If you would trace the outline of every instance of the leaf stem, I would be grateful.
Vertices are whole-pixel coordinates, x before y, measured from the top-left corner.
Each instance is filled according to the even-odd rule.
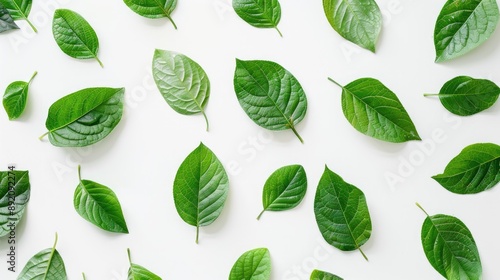
[[[258,215],[257,220],[260,220],[261,216],[263,215],[266,210],[267,209],[263,209],[261,213]]]
[[[28,84],[31,84],[32,80],[35,78],[38,73],[36,70],[28,82]]]
[[[102,68],[104,68],[104,66],[102,62],[98,57],[96,54],[95,58],[101,67]]]
[[[202,113],[205,119],[206,123],[206,130],[208,133],[209,129],[209,122],[206,114],[204,110],[202,109],[201,108],[201,113]]]
[[[128,249],[127,247],[127,251],[129,263],[132,267],[131,254],[129,247]]]
[[[24,18],[29,25],[33,30],[35,33],[39,33],[38,32],[37,28],[31,23],[31,21],[26,17]]]
[[[170,15],[166,15],[166,16],[170,21],[173,25],[176,30],[178,29],[176,24],[173,20]]]
[[[328,80],[332,82],[343,89],[345,87],[339,84],[339,83],[332,79],[333,78],[328,77]]]
[[[433,96],[439,96],[439,94],[436,94],[426,93],[422,95],[426,97]]]
[[[197,226],[196,229],[196,241],[195,239],[196,244],[198,244],[199,236],[199,226]]]
[[[416,202],[416,206],[420,208],[428,217],[429,215],[424,209],[418,202]]]
[[[85,272],[84,274],[82,271],[83,280],[86,280]]]
[[[39,140],[41,140],[51,132],[47,132],[45,133],[39,137]]]
[[[303,145],[304,142],[302,138],[296,130],[294,126],[289,127],[291,128],[291,129],[298,138]]]
[[[81,167],[82,166],[78,165],[77,169],[79,181],[82,181],[81,176]]]
[[[369,261],[367,257],[360,247],[358,247],[358,249],[366,261]]]
[[[273,27],[276,29],[280,36],[281,37],[283,38],[283,34],[281,32],[278,28],[277,26]]]

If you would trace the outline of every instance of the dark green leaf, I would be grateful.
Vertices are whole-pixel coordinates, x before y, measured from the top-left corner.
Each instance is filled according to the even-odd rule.
[[[251,25],[255,27],[262,28],[275,28],[282,37],[282,35],[280,31],[277,26],[278,26],[281,16],[281,7],[278,0],[233,0],[232,5],[234,9],[238,16]]]
[[[127,280],[162,280],[162,278],[153,273],[147,269],[139,265],[132,263],[130,254],[130,250],[129,249],[127,250],[129,259],[130,267],[128,271],[128,276]]]
[[[269,252],[267,248],[259,248],[248,251],[241,255],[232,268],[230,273],[229,280],[269,280],[271,273],[271,261]]]
[[[427,216],[422,226],[421,237],[423,248],[427,258],[430,263],[441,275],[450,280],[478,280],[482,279],[482,268],[478,250],[472,234],[464,223],[455,217],[441,214],[430,216],[426,213]],[[420,205],[416,204],[424,211]]]
[[[30,198],[30,188],[29,175],[28,171],[5,171],[0,173],[0,237],[8,235],[13,229],[12,225],[16,226],[22,218],[26,207]]]
[[[343,280],[343,279],[337,276],[330,273],[318,270],[314,270],[311,275],[310,280]]]
[[[229,188],[228,177],[222,164],[213,152],[202,143],[192,152],[187,157],[180,166],[175,177],[173,190],[175,206],[180,217],[187,223],[197,228],[196,237],[198,243],[199,227],[207,226],[213,223],[219,216],[222,210],[228,194]]]
[[[41,251],[32,257],[27,263],[17,278],[17,280],[66,280],[67,278],[64,262],[59,252],[55,249],[57,242],[57,233],[56,238],[53,247]]]
[[[364,134],[383,141],[398,143],[413,140],[421,140],[411,119],[407,112],[395,94],[378,80],[370,78],[362,78],[352,82],[345,86],[342,86],[331,79],[330,80],[342,88],[342,107],[344,115],[355,129]]]
[[[52,28],[54,37],[61,50],[68,55],[74,58],[81,59],[96,59],[102,68],[104,66],[97,56],[99,47],[99,40],[92,26],[79,14],[73,11],[65,9],[57,9],[54,14],[53,24]]]
[[[0,4],[4,6],[7,10],[13,20],[24,20],[28,23],[36,34],[37,30],[34,26],[29,20],[28,17],[30,13],[32,4],[32,0],[0,0]]]
[[[21,81],[17,81],[10,84],[7,88],[3,97],[3,105],[5,109],[10,120],[18,119],[24,111],[26,104],[28,96],[29,86],[37,73],[36,71],[28,82]]]
[[[374,52],[380,31],[382,27],[382,17],[381,12],[377,4],[374,0],[323,0],[323,5],[326,16],[332,27],[344,38],[364,48]]]
[[[467,116],[475,114],[487,109],[495,103],[500,93],[500,88],[494,83],[488,80],[482,79],[476,79],[466,76],[459,76],[445,83],[441,89],[439,94],[425,94],[425,96],[438,96],[443,106],[449,111],[454,114],[462,116]]]
[[[116,126],[120,121],[123,111],[124,88],[87,88],[68,95],[55,102],[49,109],[48,117],[46,123],[50,142],[55,146],[68,147],[79,147],[91,145],[105,138]]]
[[[316,193],[314,204],[314,210],[317,224],[322,235],[327,242],[333,246],[343,251],[350,251],[358,249],[367,260],[367,258],[360,247],[367,242],[371,235],[372,227],[370,216],[364,193],[356,187],[346,182],[339,176],[326,167],[320,181]]]
[[[171,17],[171,13],[175,10],[177,4],[177,0],[124,0],[124,2],[131,10],[140,15],[144,17],[156,19],[154,18],[163,18],[165,17],[169,19],[173,25],[176,30],[177,26]]]
[[[0,33],[10,30],[15,29],[19,29],[19,27],[15,24],[13,19],[9,13],[9,12],[2,4],[1,5],[2,1],[0,1]]]
[[[289,165],[281,168],[275,171],[267,180],[264,186],[262,198],[263,206],[263,210],[257,218],[258,220],[265,211],[282,211],[294,208],[300,204],[306,193],[307,187],[307,179],[305,169],[300,165]]]
[[[82,180],[80,176],[80,165],[78,168],[79,179],[79,183],[74,193],[74,208],[81,217],[104,230],[112,232],[123,233],[128,233],[128,229],[125,220],[120,203],[115,193],[108,187],[89,180]]]
[[[496,0],[447,0],[439,15],[435,26],[434,35],[434,41],[436,53],[436,62],[439,62],[453,59],[463,55],[474,49],[486,41],[492,34],[496,28],[499,18],[499,12]]]
[[[294,76],[280,65],[276,63],[268,61],[243,61],[237,59],[234,80],[234,86],[237,97],[242,108],[255,123],[264,128],[272,130],[281,130],[292,129],[301,142],[303,142],[295,128],[296,125],[300,123],[305,116],[307,109],[307,101],[306,96],[300,84]]]
[[[459,155],[452,159],[445,169],[443,174],[438,175],[431,177],[445,188],[453,193],[462,194],[475,194],[494,187],[500,180],[500,146],[489,143],[480,143],[471,145],[463,149]]]
[[[153,63],[153,76],[160,92],[168,104],[177,112],[185,115],[189,115],[201,113],[205,117],[207,128],[207,132],[209,127],[208,120],[204,111],[210,95],[210,82],[205,72],[199,64],[184,55],[169,51],[157,49],[154,54]]]

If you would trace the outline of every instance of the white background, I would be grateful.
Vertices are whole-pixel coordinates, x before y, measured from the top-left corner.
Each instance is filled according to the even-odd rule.
[[[236,16],[228,0],[181,0],[172,16],[180,28],[176,31],[166,19],[150,20],[133,13],[122,1],[78,0],[35,0],[30,17],[40,31],[35,36],[24,22],[17,22],[23,30],[0,35],[1,89],[14,80],[27,80],[36,69],[39,74],[32,83],[26,112],[18,121],[9,122],[5,113],[0,113],[0,168],[14,162],[20,170],[29,170],[32,190],[28,210],[18,229],[18,271],[38,251],[52,246],[55,232],[59,234],[58,252],[63,256],[70,279],[81,279],[81,271],[90,279],[125,279],[128,266],[126,248],[131,247],[134,262],[142,265],[166,279],[226,280],[233,264],[243,252],[258,247],[268,247],[272,257],[272,280],[307,279],[313,267],[326,270],[348,279],[442,279],[424,257],[420,239],[420,229],[425,216],[414,204],[419,201],[430,214],[444,213],[458,217],[467,225],[475,237],[482,260],[485,280],[500,279],[500,269],[498,265],[500,194],[498,188],[477,195],[463,196],[450,193],[429,177],[442,172],[447,163],[467,145],[480,142],[500,143],[498,128],[499,105],[475,116],[463,118],[451,116],[436,99],[422,97],[423,92],[437,92],[446,81],[458,75],[467,75],[499,82],[500,32],[472,53],[449,63],[434,64],[433,29],[443,1],[377,0],[385,20],[375,55],[347,42],[332,29],[324,16],[321,1],[282,0],[281,39],[275,30],[253,28]],[[297,128],[306,143],[301,145],[291,131],[268,132],[254,124],[239,106],[233,88],[235,58],[273,60],[288,69],[301,83],[307,95],[309,107],[306,118]],[[127,103],[123,119],[111,135],[96,145],[80,149],[57,148],[37,138],[46,131],[44,124],[49,106],[58,99],[80,89],[94,86],[126,87]],[[344,85],[360,77],[376,77],[396,93],[409,113],[426,145],[416,142],[401,144],[385,143],[360,134],[346,121],[341,110],[340,89],[326,80],[329,75]],[[362,247],[371,261],[366,262],[358,252],[342,252],[328,245],[322,238],[315,221],[313,210],[314,193],[325,164],[349,182],[359,187],[366,195],[373,223],[373,237]],[[222,215],[214,224],[200,230],[200,245],[195,244],[195,229],[181,221],[173,205],[172,184],[178,166],[202,140],[225,165],[230,177],[230,193]],[[187,54],[205,69],[211,81],[211,97],[206,109],[212,129],[207,134],[202,116],[185,116],[175,113],[162,98],[151,78],[151,62],[155,47]],[[128,235],[107,233],[79,217],[72,205],[78,164],[82,164],[82,177],[110,186],[120,199],[130,231]],[[100,40],[100,57],[106,67],[102,70],[96,61],[77,61],[61,52],[52,37],[51,18],[56,7],[70,8],[84,16],[96,30]],[[265,180],[276,168],[293,163],[303,164],[307,172],[309,188],[303,203],[291,211],[265,213],[259,222],[255,219],[261,209],[261,192]],[[14,279],[15,275],[7,271],[7,263],[0,262],[0,279]],[[387,174],[401,176],[400,181],[391,185],[386,178]],[[0,253],[6,255],[8,243],[0,238]]]

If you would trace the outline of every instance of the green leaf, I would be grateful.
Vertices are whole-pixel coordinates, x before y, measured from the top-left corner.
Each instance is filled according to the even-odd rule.
[[[355,129],[364,134],[383,141],[398,143],[413,140],[421,140],[411,119],[407,112],[395,94],[378,80],[371,78],[362,78],[354,81],[345,86],[342,86],[330,78],[328,79],[342,88],[342,107],[344,115]]]
[[[56,233],[55,241],[53,247],[41,251],[32,257],[27,263],[17,278],[17,280],[66,280],[67,278],[64,262],[61,256],[57,250],[56,251],[56,246],[58,238]]]
[[[87,88],[68,95],[58,100],[50,107],[46,123],[46,128],[50,131],[40,137],[41,138],[48,134],[50,142],[55,146],[66,147],[79,147],[91,145],[105,138],[116,126],[120,121],[123,111],[124,88]]]
[[[417,202],[417,206],[422,209],[427,216],[422,226],[421,235],[422,244],[426,257],[434,269],[447,279],[452,280],[458,279],[463,280],[481,280],[482,268],[479,253],[472,235],[470,231],[464,223],[455,217],[441,214],[429,216],[421,206]]]
[[[436,53],[436,62],[440,62],[450,60],[466,54],[486,41],[492,34],[496,28],[499,18],[499,10],[496,0],[448,0],[442,9],[436,22],[434,33],[434,42]]]
[[[454,114],[462,116],[469,116],[478,113],[491,107],[498,99],[500,92],[500,88],[494,83],[485,79],[476,79],[466,76],[459,76],[448,81],[441,89],[439,94],[424,94],[424,96],[438,96],[443,106],[449,111]]]
[[[79,14],[73,11],[65,9],[57,9],[54,14],[53,25],[52,27],[54,38],[61,50],[69,56],[78,59],[96,59],[102,68],[104,66],[97,56],[99,47],[99,40],[92,26]]]
[[[8,10],[3,6],[1,0],[0,3],[0,33],[6,32],[6,31],[15,29],[19,29],[19,28],[15,23]]]
[[[373,0],[323,0],[323,7],[327,18],[332,27],[343,37],[359,46],[374,52],[376,45],[382,26],[382,15],[377,3]]]
[[[228,177],[222,164],[213,152],[202,143],[192,152],[187,157],[180,166],[175,177],[173,189],[175,207],[181,218],[188,224],[196,227],[196,243],[198,243],[199,227],[207,226],[211,224],[218,218],[221,213],[228,194],[229,188]]]
[[[0,237],[8,235],[17,225],[22,218],[30,198],[30,188],[29,175],[28,171],[17,171],[8,171],[0,172]]]
[[[32,4],[32,0],[0,0],[0,4],[4,6],[7,10],[13,20],[24,20],[28,23],[36,34],[37,30],[33,24],[29,21],[28,17],[30,13]]]
[[[127,251],[129,259],[130,267],[128,271],[128,280],[161,280],[163,279],[145,268],[139,265],[132,263],[129,249],[127,249]]]
[[[209,125],[205,110],[210,94],[210,82],[205,72],[200,65],[185,55],[169,51],[157,49],[154,54],[153,63],[153,73],[154,79],[160,92],[170,107],[180,114],[190,115],[202,113],[206,121],[206,129],[209,130]]]
[[[234,80],[234,87],[239,103],[248,116],[257,124],[262,127],[271,130],[282,130],[291,129],[302,143],[303,141],[295,128],[305,117],[307,109],[307,98],[300,84],[294,76],[280,65],[270,61],[243,61],[237,59]]]
[[[344,279],[337,276],[330,273],[318,270],[314,270],[311,275],[310,280],[342,280]]]
[[[28,94],[29,86],[34,78],[38,73],[36,71],[28,82],[21,81],[17,81],[10,84],[7,88],[3,97],[3,105],[7,113],[10,120],[18,119],[23,112],[24,112],[26,105]]]
[[[81,217],[104,230],[119,233],[129,233],[120,203],[115,193],[108,187],[89,180],[82,180],[80,174],[80,166],[78,166],[79,183],[74,193],[74,208]]]
[[[229,280],[269,280],[271,273],[271,261],[269,251],[267,248],[259,248],[248,251],[241,255],[233,266],[230,273]]]
[[[282,38],[282,34],[280,31],[277,26],[278,26],[281,16],[281,8],[280,3],[276,0],[233,0],[232,5],[234,9],[238,16],[251,25],[258,28],[272,28],[276,29]]]
[[[495,186],[500,180],[500,146],[489,143],[481,143],[471,145],[463,149],[459,155],[452,159],[445,169],[443,174],[438,175],[431,177],[445,188],[453,193],[462,194],[475,194],[489,189]]]
[[[257,219],[260,219],[261,215],[266,211],[282,211],[294,208],[294,207],[298,206],[305,196],[307,188],[307,179],[305,169],[300,165],[291,165],[289,166],[285,166],[275,171],[267,180],[264,186],[262,198],[263,205],[263,209]]]
[[[175,10],[177,4],[177,0],[124,0],[124,2],[131,10],[140,15],[144,17],[153,19],[160,18],[168,18],[173,25],[176,30],[177,27],[170,14]]]
[[[314,204],[314,210],[317,224],[322,235],[327,242],[333,246],[343,251],[359,250],[365,259],[368,260],[366,256],[360,247],[367,242],[371,235],[372,227],[370,216],[364,193],[356,187],[346,182],[338,175],[333,172],[325,166],[325,170],[320,180],[316,193]]]

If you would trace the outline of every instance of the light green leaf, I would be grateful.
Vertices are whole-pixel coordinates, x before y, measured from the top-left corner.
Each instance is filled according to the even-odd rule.
[[[173,25],[176,30],[177,27],[170,14],[175,10],[177,4],[177,0],[124,0],[124,2],[131,10],[140,15],[144,17],[153,19],[160,18],[164,18],[164,17],[168,18]]]
[[[4,6],[7,10],[11,17],[15,20],[24,20],[28,23],[36,34],[37,30],[33,24],[32,24],[28,18],[28,17],[30,13],[32,4],[32,0],[0,0],[0,4]]]
[[[255,123],[264,128],[271,130],[282,130],[291,129],[302,143],[303,141],[295,127],[302,121],[306,114],[307,108],[307,99],[302,87],[296,78],[279,64],[269,61],[243,61],[237,59],[234,80],[234,86],[237,98],[241,106],[246,113]]]
[[[310,280],[343,280],[343,279],[337,276],[330,273],[318,270],[314,270],[311,275]]]
[[[128,233],[128,229],[125,220],[120,203],[115,193],[108,187],[89,180],[82,180],[80,174],[80,166],[78,166],[79,183],[74,193],[74,207],[76,211],[81,217],[104,230],[119,233]]]
[[[18,119],[24,111],[26,104],[28,96],[29,85],[30,85],[33,79],[37,75],[36,71],[28,82],[21,81],[17,81],[10,84],[7,88],[3,97],[3,105],[5,109],[10,120]]]
[[[375,52],[376,45],[382,26],[382,15],[377,3],[373,0],[323,0],[324,11],[329,22],[334,29],[344,38],[360,46],[373,52]]]
[[[22,218],[30,198],[30,192],[29,171],[18,171],[14,170],[12,171],[8,171],[0,172],[0,237],[8,235],[16,226]]]
[[[496,0],[448,0],[445,4],[440,13],[436,22],[434,33],[434,42],[436,53],[436,62],[440,62],[450,60],[456,58],[465,54],[476,48],[487,40],[495,30],[499,20],[499,10]]]
[[[320,181],[316,193],[314,204],[314,210],[317,224],[322,235],[327,242],[333,246],[343,251],[359,250],[365,259],[368,260],[366,256],[360,247],[367,242],[371,235],[372,227],[370,216],[364,193],[356,187],[344,181],[341,177],[326,167]]]
[[[50,107],[46,123],[46,127],[49,131],[40,137],[41,139],[47,134],[51,143],[56,146],[65,147],[79,147],[91,145],[105,138],[114,129],[121,119],[123,111],[124,88],[87,88],[68,95],[58,100]]]
[[[251,25],[258,28],[273,28],[277,30],[282,38],[282,34],[277,27],[281,18],[281,8],[280,4],[278,0],[233,0],[232,5],[234,9],[238,16]]]
[[[489,108],[497,101],[500,93],[500,88],[494,83],[485,79],[476,79],[466,76],[459,76],[445,83],[441,89],[439,94],[424,94],[424,96],[438,96],[442,104],[447,110],[456,115],[465,116],[473,115]]]
[[[103,66],[97,55],[99,47],[99,40],[92,26],[79,14],[73,11],[65,9],[58,9],[54,12],[54,16],[52,29],[55,40],[62,51],[71,57],[79,59],[96,59],[102,68]]]
[[[145,268],[139,265],[132,263],[129,249],[127,249],[129,259],[130,267],[128,271],[128,280],[161,280],[163,279]]]
[[[463,149],[459,155],[452,159],[445,169],[444,173],[431,177],[445,188],[453,193],[462,194],[475,194],[489,189],[495,186],[500,180],[500,146],[490,143],[477,143],[469,146]]]
[[[56,249],[57,239],[57,233],[53,247],[41,251],[32,257],[27,263],[17,278],[17,280],[66,280],[67,276],[63,259],[59,253]]]
[[[196,227],[196,243],[198,243],[199,229],[201,227],[210,225],[218,218],[221,213],[228,194],[229,188],[228,177],[222,164],[213,152],[202,143],[192,152],[187,157],[180,166],[175,177],[173,190],[175,206],[180,217],[188,224]]]
[[[190,115],[202,113],[206,121],[206,130],[210,129],[207,117],[205,113],[205,108],[208,102],[210,94],[210,82],[205,72],[200,65],[185,55],[169,51],[157,49],[154,54],[153,63],[153,76],[159,90],[162,95],[171,108],[177,112],[184,115]]]
[[[354,81],[345,86],[341,85],[329,78],[334,83],[342,88],[342,107],[344,115],[355,129],[364,134],[380,140],[397,143],[421,139],[409,115],[395,94],[378,80],[371,78],[362,78]]]
[[[275,171],[267,180],[264,186],[262,198],[263,205],[263,209],[257,219],[259,219],[265,211],[282,211],[291,209],[299,205],[306,193],[307,187],[307,179],[305,169],[300,165],[291,165],[289,166],[285,166]]]
[[[8,10],[2,5],[2,1],[0,1],[0,33],[6,32],[6,31],[15,29],[19,29],[19,28],[15,23],[11,15],[10,15]]]
[[[441,214],[429,216],[421,206],[417,204],[418,207],[422,209],[427,216],[422,226],[421,235],[422,245],[426,256],[431,265],[444,277],[449,280],[478,280],[482,279],[482,268],[479,253],[473,237],[470,231],[464,223],[455,217]]]
[[[269,251],[267,248],[258,248],[246,252],[240,256],[232,268],[230,273],[229,280],[269,280],[271,273],[271,261]]]

